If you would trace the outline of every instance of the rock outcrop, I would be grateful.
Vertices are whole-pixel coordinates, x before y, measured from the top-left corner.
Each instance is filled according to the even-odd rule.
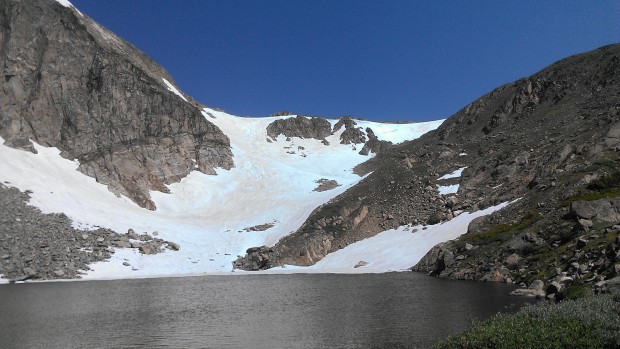
[[[165,185],[178,181],[194,169],[211,175],[217,167],[229,169],[234,165],[228,137],[202,115],[198,104],[169,90],[164,80],[174,81],[166,71],[137,49],[74,9],[49,0],[5,0],[0,3],[0,134],[6,145],[33,151],[30,139],[44,146],[52,146],[61,149],[63,157],[80,161],[79,170],[105,184],[115,193],[126,195],[142,206],[151,209],[155,207],[149,196],[149,190],[167,191]]]
[[[319,140],[323,140],[331,134],[331,124],[326,119],[318,117],[308,117],[301,115],[297,115],[297,116],[284,119],[275,120],[267,126],[267,135],[273,139],[275,139],[281,134],[287,137],[310,138]]]
[[[344,126],[345,130],[341,133],[340,138],[340,144],[362,144],[366,141],[366,137],[364,133],[361,128],[355,126],[358,124],[350,117],[341,117],[337,123],[334,126],[332,133],[336,133]]]

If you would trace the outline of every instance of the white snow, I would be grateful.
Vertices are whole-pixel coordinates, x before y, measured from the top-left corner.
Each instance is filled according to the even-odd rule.
[[[54,0],[63,6],[66,7],[70,8],[76,11],[79,15],[83,17],[83,15],[71,2],[67,0]]]
[[[85,277],[90,279],[123,278],[230,272],[232,261],[249,247],[274,244],[282,237],[298,229],[313,210],[354,185],[362,179],[351,171],[354,166],[371,158],[351,150],[351,145],[339,145],[340,132],[327,138],[329,146],[322,145],[319,140],[293,138],[290,142],[281,136],[271,143],[267,142],[266,126],[273,121],[293,116],[262,118],[241,118],[206,108],[203,114],[211,113],[216,118],[206,117],[229,136],[236,166],[230,170],[217,169],[217,175],[211,176],[195,171],[179,182],[169,186],[170,194],[151,192],[152,198],[157,207],[157,211],[142,209],[126,197],[117,197],[103,185],[77,171],[78,162],[61,158],[59,149],[35,145],[38,155],[4,146],[0,137],[0,181],[23,190],[32,190],[30,203],[45,212],[63,212],[73,220],[74,226],[83,228],[106,227],[122,233],[131,228],[140,233],[158,231],[160,238],[178,243],[182,248],[177,252],[168,251],[155,255],[141,255],[134,249],[117,249],[111,261],[96,263]],[[314,192],[317,180],[322,178],[335,180],[341,185],[332,191]],[[406,124],[409,134],[417,137],[437,123]],[[400,132],[379,133],[380,139],[398,142],[403,136]],[[274,222],[275,226],[267,230],[246,232],[243,228]],[[375,130],[375,123],[368,122],[369,126]],[[126,261],[130,263],[130,268],[121,264]]]
[[[67,0],[56,0],[58,3],[65,7],[73,7],[73,5]]]
[[[169,91],[170,91],[177,95],[187,102],[187,100],[179,90],[167,80],[164,78],[162,78],[163,81],[167,87]]]
[[[356,127],[363,127],[364,133],[367,127],[371,128],[376,136],[381,140],[389,141],[395,144],[418,138],[425,133],[426,133],[439,127],[446,119],[427,122],[395,124],[391,123],[380,123],[356,119],[354,121],[357,123]]]
[[[440,194],[444,195],[453,194],[457,193],[459,188],[459,184],[453,184],[455,185],[439,186],[438,185],[438,190]]]
[[[437,180],[442,180],[447,179],[456,178],[460,177],[464,169],[468,168],[467,167],[463,167],[461,168],[460,168],[451,173],[444,175],[438,178]]]
[[[465,153],[460,153],[459,156],[466,156],[469,154]]]

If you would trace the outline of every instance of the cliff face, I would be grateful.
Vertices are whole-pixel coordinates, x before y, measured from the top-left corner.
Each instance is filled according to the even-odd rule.
[[[40,144],[59,148],[65,158],[78,159],[80,171],[95,178],[116,193],[127,195],[143,207],[155,209],[148,190],[167,191],[164,185],[176,182],[194,170],[213,175],[216,167],[229,169],[234,165],[228,137],[202,115],[197,102],[189,101],[170,91],[163,80],[174,81],[166,71],[137,49],[71,7],[65,7],[53,0],[3,0],[0,4],[0,134],[7,145],[32,150],[30,139]]]
[[[534,75],[500,87],[467,106],[450,118],[436,130],[426,134],[419,139],[386,148],[374,159],[359,168],[363,172],[374,171],[357,185],[313,212],[302,227],[292,234],[283,238],[261,258],[269,260],[263,266],[286,264],[311,265],[329,253],[384,230],[407,224],[433,224],[450,219],[463,210],[470,211],[521,198],[518,202],[477,223],[472,233],[480,236],[464,238],[489,247],[465,251],[463,244],[441,247],[461,255],[442,276],[503,281],[526,280],[529,272],[548,268],[540,257],[569,242],[584,231],[570,214],[566,202],[577,200],[584,195],[614,195],[615,177],[619,171],[617,147],[620,143],[620,45],[611,45],[593,51],[564,59]],[[434,257],[442,254],[435,251],[418,269],[441,274]],[[519,254],[521,262],[512,265],[518,272],[509,273],[504,261],[512,253]],[[437,185],[459,185],[458,193],[446,195],[439,194]],[[439,179],[442,175],[466,167],[459,178]],[[602,182],[596,187],[591,187],[597,180]],[[531,261],[523,256],[531,252]]]

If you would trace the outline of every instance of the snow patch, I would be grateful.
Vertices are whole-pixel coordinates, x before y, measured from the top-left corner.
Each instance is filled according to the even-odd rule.
[[[451,173],[444,175],[438,178],[437,180],[442,180],[447,179],[456,178],[460,177],[464,169],[468,168],[467,167],[463,167],[461,168],[460,168]]]
[[[65,7],[70,8],[71,8],[76,11],[79,15],[83,17],[83,15],[70,1],[66,0],[55,0],[56,2]]]
[[[63,6],[66,7],[73,7],[73,5],[67,0],[56,0],[56,2],[57,2]]]
[[[445,119],[427,122],[398,124],[386,123],[381,123],[356,119],[354,120],[357,124],[356,127],[362,127],[365,133],[366,128],[371,128],[379,140],[388,141],[397,144],[406,141],[416,139],[424,134],[437,128],[445,121]]]
[[[440,194],[444,195],[453,194],[457,193],[459,188],[459,184],[454,184],[456,185],[438,186],[438,190]]]
[[[187,102],[188,101],[178,89],[167,80],[164,78],[162,78],[163,81],[167,87],[169,91],[170,91],[177,95]]]

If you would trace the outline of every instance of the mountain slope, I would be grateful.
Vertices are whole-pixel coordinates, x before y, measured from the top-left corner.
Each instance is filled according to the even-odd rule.
[[[416,138],[440,125],[443,120],[424,123],[377,123],[345,117],[337,120],[286,114],[265,118],[242,118],[198,105],[171,83],[172,78],[152,60],[75,9],[68,1],[41,0],[11,1],[0,2],[0,60],[3,67],[0,94],[0,192],[20,202],[5,213],[0,231],[0,274],[12,279],[85,277],[92,278],[114,278],[230,271],[233,260],[249,246],[274,243],[299,227],[313,210],[363,179],[352,168],[376,156],[377,152],[393,144]],[[23,199],[42,211],[21,204]],[[108,259],[106,263],[87,264]]]
[[[177,182],[195,168],[204,173],[214,173],[216,167],[231,169],[233,162],[228,139],[218,128],[203,117],[197,104],[189,101],[169,83],[173,80],[166,71],[137,49],[82,14],[66,2],[46,0],[9,0],[0,2],[0,65],[3,69],[0,84],[0,134],[10,146],[33,150],[30,139],[40,144],[59,148],[66,159],[77,159],[80,163],[79,171],[96,178],[116,193],[130,197],[143,207],[155,209],[148,190],[167,191],[165,184]]]
[[[527,281],[538,272],[555,268],[566,269],[567,261],[550,261],[542,256],[556,256],[574,244],[573,239],[584,233],[584,228],[579,226],[566,203],[584,197],[617,196],[618,155],[616,150],[620,125],[620,45],[612,45],[562,60],[534,75],[500,87],[464,108],[433,131],[416,140],[391,147],[363,166],[360,171],[374,170],[357,185],[316,210],[298,231],[283,238],[264,257],[264,266],[287,264],[311,265],[327,254],[388,229],[423,223],[433,224],[452,218],[463,210],[472,211],[521,198],[518,202],[469,226],[470,234],[460,239],[479,247],[471,251],[465,249],[465,242],[448,243],[439,253],[436,249],[415,268],[448,277],[505,281]],[[618,247],[612,243],[617,235],[610,227],[619,222],[594,223],[602,248],[609,248],[615,255]],[[599,263],[597,275],[615,276],[614,257],[607,257]],[[440,177],[462,169],[462,176],[444,179]]]
[[[146,232],[163,241],[171,241],[180,246],[178,251],[167,250],[155,255],[145,254],[136,249],[116,247],[104,250],[114,252],[109,262],[93,264],[84,278],[118,278],[212,272],[229,272],[237,255],[244,253],[248,246],[276,243],[280,238],[297,229],[315,208],[354,185],[362,178],[353,172],[353,167],[375,156],[358,154],[362,144],[341,144],[342,129],[326,137],[327,145],[317,139],[279,136],[270,139],[267,129],[272,122],[298,119],[293,115],[264,118],[241,118],[205,107],[203,114],[229,136],[236,166],[230,170],[218,169],[215,176],[193,171],[179,182],[166,186],[168,193],[149,192],[157,210],[150,211],[138,206],[126,197],[117,197],[94,179],[78,172],[79,162],[63,159],[58,149],[34,144],[36,154],[0,145],[0,180],[10,186],[30,191],[30,203],[46,213],[62,212],[71,219],[75,228],[90,229],[102,227],[121,233],[130,229],[139,233]],[[6,231],[0,227],[0,247],[0,255],[7,254],[11,257],[0,262],[0,273],[15,278],[29,274],[22,269],[38,266],[44,269],[37,275],[48,275],[41,248],[34,245],[35,257],[30,259],[11,248],[10,238],[31,240],[18,231]],[[386,141],[397,141],[405,137],[415,138],[439,125],[442,121],[416,124],[380,124],[358,120],[359,125],[377,129],[377,136]],[[66,247],[80,249],[84,245],[79,242]],[[89,237],[98,233],[85,231],[78,233]],[[338,120],[326,120],[332,128]],[[323,186],[324,181],[332,182],[334,186]],[[108,237],[100,245],[107,244]]]

